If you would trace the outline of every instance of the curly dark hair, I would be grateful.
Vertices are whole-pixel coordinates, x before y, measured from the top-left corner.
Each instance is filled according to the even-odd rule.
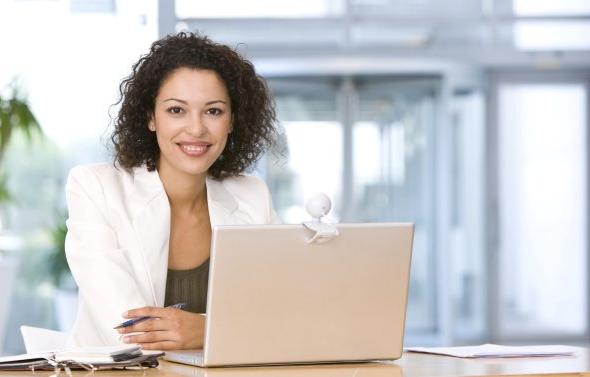
[[[272,99],[265,81],[256,74],[253,64],[227,46],[213,42],[208,38],[196,33],[182,32],[175,35],[170,35],[153,43],[148,54],[142,56],[134,66],[130,75],[121,82],[119,89],[121,107],[114,121],[114,131],[111,137],[115,151],[115,162],[125,168],[132,168],[146,164],[148,171],[155,171],[160,152],[155,133],[148,130],[148,122],[154,113],[156,96],[163,81],[174,71],[179,68],[203,69],[215,71],[226,85],[230,99],[233,118],[233,131],[229,134],[226,146],[219,158],[208,170],[208,174],[214,178],[219,179],[242,173],[251,167],[271,144],[276,134],[276,116]]]

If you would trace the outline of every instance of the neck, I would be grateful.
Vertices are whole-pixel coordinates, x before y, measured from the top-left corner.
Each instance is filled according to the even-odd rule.
[[[158,172],[167,195],[173,212],[180,213],[190,213],[207,207],[206,173],[196,176],[182,173],[171,169],[164,165],[158,164]]]

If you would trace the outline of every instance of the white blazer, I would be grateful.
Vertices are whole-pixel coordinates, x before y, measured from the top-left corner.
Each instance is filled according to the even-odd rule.
[[[157,172],[148,172],[145,167],[130,169],[116,168],[111,164],[98,164],[74,167],[70,172],[66,186],[66,192],[69,217],[66,224],[68,229],[65,246],[68,263],[79,288],[79,302],[78,313],[68,346],[96,346],[121,344],[120,337],[113,327],[124,320],[122,313],[127,310],[147,306],[163,306],[166,286],[170,224],[170,208],[168,199]],[[206,185],[211,226],[226,224],[257,224],[278,223],[279,219],[272,208],[271,197],[264,182],[253,176],[237,176],[218,181],[207,178]]]

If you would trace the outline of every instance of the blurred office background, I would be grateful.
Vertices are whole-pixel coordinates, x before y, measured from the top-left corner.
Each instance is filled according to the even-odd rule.
[[[306,218],[302,206],[306,195],[315,191],[327,192],[336,202],[330,218],[343,222],[413,221],[417,223],[405,345],[443,345],[487,342],[587,344],[590,337],[588,231],[588,135],[590,95],[590,2],[584,0],[236,0],[4,0],[0,2],[0,110],[14,94],[28,103],[44,134],[28,137],[15,131],[0,162],[0,285],[0,355],[23,352],[18,326],[25,324],[68,330],[76,293],[63,262],[64,183],[68,170],[76,164],[111,160],[108,149],[110,115],[117,114],[118,84],[155,39],[180,30],[197,30],[233,47],[252,60],[275,94],[282,131],[280,153],[268,153],[260,162],[256,172],[265,178],[272,191],[277,211],[285,222],[296,223]]]

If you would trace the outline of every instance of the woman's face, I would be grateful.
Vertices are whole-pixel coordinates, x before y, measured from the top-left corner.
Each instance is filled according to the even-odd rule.
[[[225,85],[215,71],[180,68],[172,72],[161,85],[155,101],[154,114],[149,123],[150,130],[155,131],[160,151],[160,156],[158,164],[159,169],[173,170],[178,172],[195,176],[205,174],[211,165],[215,162],[222,152],[226,144],[228,136],[232,129],[232,117],[229,94]]]

